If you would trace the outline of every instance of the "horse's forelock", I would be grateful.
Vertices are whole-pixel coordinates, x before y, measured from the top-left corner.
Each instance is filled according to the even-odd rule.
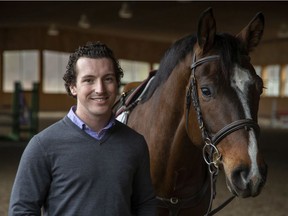
[[[215,48],[219,50],[220,57],[221,61],[221,74],[219,74],[225,81],[225,83],[229,83],[228,80],[230,80],[231,73],[233,70],[235,64],[240,63],[240,59],[243,54],[243,50],[240,43],[239,42],[234,36],[227,34],[217,34],[216,37],[215,44]]]

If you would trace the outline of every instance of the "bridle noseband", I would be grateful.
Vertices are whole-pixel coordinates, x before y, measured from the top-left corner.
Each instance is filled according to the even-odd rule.
[[[250,119],[243,119],[237,120],[227,125],[221,129],[213,136],[209,133],[205,126],[202,115],[197,88],[197,82],[195,74],[195,71],[198,66],[207,62],[214,61],[220,59],[220,55],[214,55],[208,56],[201,58],[196,61],[196,55],[194,52],[193,61],[190,67],[191,71],[190,81],[188,89],[186,95],[186,130],[189,131],[189,112],[192,102],[196,113],[198,122],[201,132],[204,143],[203,151],[203,158],[207,165],[210,175],[210,183],[211,189],[209,206],[207,212],[204,216],[209,216],[213,215],[226,206],[230,202],[236,197],[234,195],[229,198],[223,203],[218,207],[211,211],[213,200],[216,194],[216,180],[219,170],[219,165],[221,161],[221,155],[219,151],[216,146],[220,141],[228,135],[240,129],[245,129],[247,130],[254,129],[257,135],[259,134],[260,130],[259,125],[254,120]],[[170,215],[177,215],[179,212],[178,206],[172,206],[175,204],[173,202],[169,203],[169,199],[157,197],[159,201],[166,202],[166,207],[168,203],[169,205]],[[206,189],[202,189],[201,191],[204,197]]]

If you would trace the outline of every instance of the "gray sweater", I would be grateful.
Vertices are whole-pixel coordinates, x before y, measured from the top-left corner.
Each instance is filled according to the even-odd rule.
[[[117,121],[115,125],[110,129],[102,139],[98,141],[79,128],[66,116],[61,120],[41,132],[32,138],[23,153],[16,176],[11,195],[9,211],[9,216],[24,215],[41,215],[41,206],[45,215],[54,216],[119,216],[140,215],[151,216],[156,214],[155,197],[151,182],[148,148],[144,137],[140,135],[127,126]]]

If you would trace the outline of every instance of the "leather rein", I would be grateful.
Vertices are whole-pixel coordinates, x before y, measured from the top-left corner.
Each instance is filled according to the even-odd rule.
[[[186,128],[188,131],[189,113],[190,107],[192,103],[196,112],[199,126],[202,136],[204,142],[204,146],[202,150],[204,160],[208,167],[209,173],[209,177],[202,187],[200,191],[193,195],[189,198],[183,199],[173,197],[169,199],[160,197],[156,197],[160,202],[160,207],[168,208],[171,216],[177,216],[181,209],[182,208],[190,208],[192,207],[203,198],[208,188],[209,180],[210,182],[210,200],[208,209],[205,216],[212,216],[223,208],[235,198],[235,194],[229,198],[219,206],[212,210],[212,204],[214,199],[216,195],[216,182],[219,171],[219,165],[221,161],[221,155],[216,145],[224,138],[228,135],[238,130],[243,128],[247,130],[254,129],[257,134],[259,134],[260,130],[259,126],[254,120],[250,119],[243,119],[237,120],[227,125],[220,130],[213,136],[211,136],[205,126],[202,115],[197,88],[197,82],[195,74],[196,67],[207,62],[214,61],[220,59],[220,55],[213,55],[201,58],[196,61],[196,56],[194,52],[193,61],[190,67],[191,73],[189,87],[186,94]]]

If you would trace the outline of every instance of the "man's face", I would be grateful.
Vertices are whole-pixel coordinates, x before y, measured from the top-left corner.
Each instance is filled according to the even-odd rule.
[[[77,77],[75,86],[71,86],[70,89],[73,95],[77,97],[77,107],[76,114],[85,122],[87,118],[87,120],[101,117],[110,118],[112,110],[113,105],[117,96],[118,87],[117,83],[114,69],[112,61],[108,58],[99,58],[97,59],[82,57],[78,59],[76,65]]]

